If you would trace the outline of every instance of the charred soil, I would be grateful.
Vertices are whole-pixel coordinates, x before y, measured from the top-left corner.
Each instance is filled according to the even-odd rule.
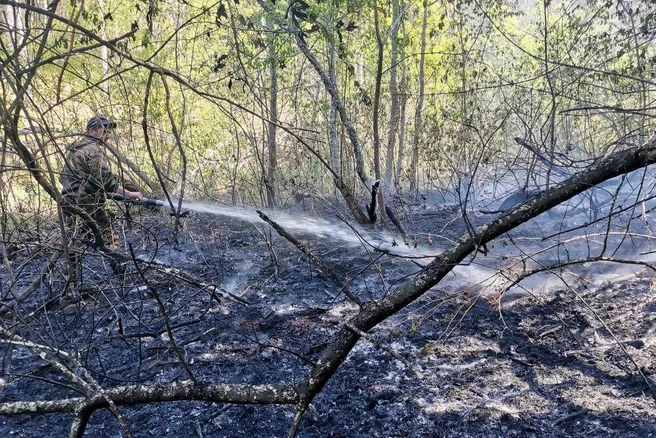
[[[599,282],[587,277],[568,288],[503,295],[488,288],[456,287],[458,279],[437,287],[364,337],[314,402],[302,421],[299,437],[656,437],[656,403],[649,388],[656,386],[656,302],[652,272],[645,270],[613,282]],[[25,339],[71,353],[103,388],[133,383],[169,382],[190,377],[181,360],[198,380],[231,383],[300,382],[336,331],[358,310],[301,252],[262,223],[255,224],[203,214],[191,214],[177,233],[171,220],[143,213],[132,228],[122,227],[127,244],[121,250],[139,263],[128,263],[125,278],[113,277],[103,256],[90,250],[85,257],[85,286],[77,299],[60,299],[65,269],[63,262],[54,265],[37,291],[11,313],[4,314],[3,326]],[[136,437],[287,437],[295,413],[294,406],[257,406],[194,402],[174,402],[118,407]],[[296,235],[363,301],[377,299],[422,269],[421,260],[389,255],[406,246],[399,237],[383,250],[380,242],[390,242],[389,234],[377,227],[360,236],[372,245],[307,232]],[[2,343],[6,373],[0,393],[0,402],[58,399],[81,395],[75,383],[23,345],[9,346]],[[410,233],[410,248],[446,245],[466,231],[458,208],[409,209],[404,219]],[[73,414],[0,416],[0,437],[65,437],[69,432]],[[34,251],[35,245],[22,245],[13,253],[13,266],[23,264],[19,273],[2,268],[3,300],[8,300],[10,284],[22,291],[42,273],[50,253]],[[122,437],[120,424],[106,409],[92,415],[85,437]],[[213,293],[202,285],[217,285],[246,304]],[[295,212],[299,221],[332,214]],[[331,224],[349,228],[335,219]]]

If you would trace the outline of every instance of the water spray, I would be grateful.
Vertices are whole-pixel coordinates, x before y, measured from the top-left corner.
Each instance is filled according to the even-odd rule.
[[[418,257],[427,259],[436,256],[435,249],[421,251],[417,249],[395,244],[394,236],[383,233],[371,233],[367,230],[326,220],[304,216],[297,214],[291,215],[280,212],[270,211],[267,215],[279,226],[289,231],[313,235],[322,238],[340,240],[350,245],[357,246],[361,245],[366,241],[369,246],[393,255]],[[184,210],[221,216],[255,224],[261,223],[263,219],[258,212],[247,208],[230,205],[215,205],[198,202],[182,201],[181,206]],[[157,207],[164,207],[170,205],[168,201],[152,198],[145,198],[141,200],[130,199],[122,195],[111,193],[106,196],[114,200],[139,205],[145,205]],[[173,204],[177,205],[180,200],[173,198]]]

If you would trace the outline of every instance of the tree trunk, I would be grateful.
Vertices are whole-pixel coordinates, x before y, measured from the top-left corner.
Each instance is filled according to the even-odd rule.
[[[276,136],[277,130],[278,117],[277,110],[277,72],[274,33],[270,31],[270,36],[268,42],[268,48],[270,64],[269,69],[270,82],[269,105],[268,136],[267,148],[268,152],[267,173],[265,179],[267,202],[268,208],[276,208],[277,204],[276,188],[277,148]]]
[[[399,143],[396,164],[393,176],[393,180],[394,186],[398,188],[401,183],[401,178],[404,169],[405,141],[405,137],[406,111],[409,92],[408,81],[408,68],[406,58],[405,44],[400,45],[401,80],[399,86],[399,113],[398,136]],[[402,29],[404,35],[405,33],[405,22],[402,22]]]
[[[398,26],[393,25],[390,31],[391,48],[390,65],[390,74],[389,87],[391,100],[390,107],[390,115],[386,156],[384,180],[384,188],[389,190],[392,189],[394,166],[395,147],[399,126],[399,90],[397,82],[398,48]],[[392,0],[392,18],[394,24],[399,20],[400,9],[398,0]]]
[[[411,162],[409,173],[409,188],[410,192],[413,196],[418,194],[418,185],[417,181],[418,175],[418,165],[419,149],[422,135],[423,125],[423,118],[422,113],[423,111],[425,87],[424,80],[425,53],[426,49],[426,35],[428,16],[428,7],[427,0],[423,1],[423,15],[421,37],[421,44],[419,66],[418,83],[419,89],[415,117],[415,129],[413,138]]]
[[[373,146],[374,168],[374,178],[380,181],[381,175],[380,148],[379,119],[380,115],[382,76],[383,65],[384,43],[380,33],[380,21],[377,3],[374,7],[374,20],[377,50],[377,58],[375,78],[375,88],[373,106]]]
[[[342,172],[342,168],[340,148],[338,139],[337,118],[337,107],[338,103],[336,97],[331,95],[331,100],[328,129],[330,154],[331,160],[330,164],[333,172],[335,186],[345,201],[349,209],[358,223],[363,224],[369,221],[363,208],[359,205],[358,198],[344,179]],[[332,83],[336,85],[335,48],[333,44],[329,42],[328,55],[328,73]]]
[[[373,136],[374,142],[373,146],[374,164],[374,178],[378,181],[382,179],[381,161],[380,118],[381,96],[383,69],[383,61],[385,45],[384,39],[381,35],[380,26],[379,8],[375,4],[374,9],[374,20],[377,48],[377,58],[375,82],[375,87],[373,107]],[[378,202],[380,210],[380,217],[382,222],[386,219],[384,192],[383,190],[377,190]],[[375,212],[369,211],[368,216],[370,222],[374,222],[376,217]]]
[[[554,87],[553,80],[551,73],[551,67],[549,59],[548,44],[548,6],[549,0],[543,1],[544,20],[543,24],[544,36],[543,44],[544,54],[544,60],[545,76],[551,97],[550,108],[546,123],[546,140],[542,134],[542,140],[547,143],[547,155],[552,163],[554,158],[556,143],[555,123],[557,107],[557,93]],[[552,167],[548,167],[546,171],[546,188],[549,188],[550,184]]]

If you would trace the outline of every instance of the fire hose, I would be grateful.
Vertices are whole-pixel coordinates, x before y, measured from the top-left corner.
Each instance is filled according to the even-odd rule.
[[[123,195],[116,193],[106,193],[107,197],[117,201],[128,203],[135,205],[147,206],[158,207],[164,207],[170,204],[166,201],[154,198],[144,198],[140,200],[134,199],[129,198]],[[189,215],[189,211],[181,211],[177,213],[175,209],[173,209],[170,214],[173,216],[186,217]]]
[[[140,200],[134,199],[129,198],[123,195],[116,193],[107,193],[107,197],[117,201],[130,203],[137,205],[145,205],[157,207],[164,207],[167,203],[163,200],[152,198],[144,198]]]

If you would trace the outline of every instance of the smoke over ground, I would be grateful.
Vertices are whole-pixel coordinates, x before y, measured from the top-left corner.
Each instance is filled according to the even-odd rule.
[[[473,254],[449,274],[438,287],[450,290],[473,290],[487,294],[537,294],[564,288],[581,289],[590,285],[621,281],[644,271],[652,263],[656,263],[654,236],[650,225],[655,213],[656,203],[653,199],[654,183],[651,170],[644,169],[605,182],[531,220],[487,245],[482,251]],[[539,194],[540,187],[518,188],[517,183],[525,177],[515,174],[506,180],[467,181],[457,190],[425,193],[423,202],[398,206],[408,224],[409,235],[406,240],[389,224],[377,224],[368,228],[339,218],[336,213],[326,214],[325,208],[319,215],[303,211],[265,211],[269,217],[295,237],[308,242],[319,240],[331,241],[350,252],[362,249],[363,254],[383,252],[407,263],[395,267],[401,277],[417,272],[464,234],[487,222],[503,211]],[[262,229],[268,228],[254,208],[183,201],[182,209],[248,222]],[[470,226],[450,227],[450,223],[461,224],[465,216]],[[230,290],[236,288],[231,279],[225,286]],[[247,270],[258,268],[249,263]]]

